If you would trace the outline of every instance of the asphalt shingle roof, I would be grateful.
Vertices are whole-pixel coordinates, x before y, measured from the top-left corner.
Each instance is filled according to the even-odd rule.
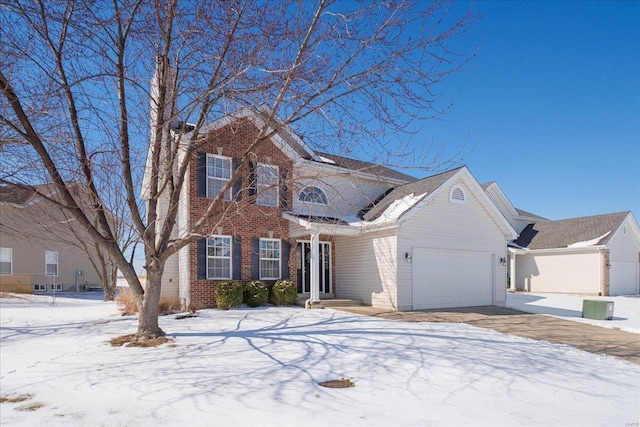
[[[22,205],[27,202],[34,193],[32,189],[22,186],[18,185],[0,185],[0,203],[9,203],[17,205]]]
[[[320,156],[324,157],[336,163],[336,166],[355,171],[359,171],[372,174],[386,178],[410,182],[416,180],[416,178],[411,176],[384,166],[359,160],[344,157],[332,154],[320,152],[315,152]]]
[[[528,225],[514,242],[516,245],[533,250],[536,249],[546,249],[563,248],[575,243],[589,241],[604,235],[595,245],[602,245],[606,244],[630,212],[619,212],[610,214],[582,217],[562,220],[541,222]]]

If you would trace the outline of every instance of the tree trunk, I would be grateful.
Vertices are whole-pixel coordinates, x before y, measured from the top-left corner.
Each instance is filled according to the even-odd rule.
[[[147,269],[147,281],[144,294],[135,296],[139,303],[140,310],[138,327],[136,337],[137,341],[142,341],[160,337],[165,335],[164,331],[158,326],[159,305],[161,289],[162,266]]]
[[[104,301],[114,301],[115,297],[115,294],[117,286],[117,265],[112,261],[110,265],[110,270],[108,275],[108,279],[105,281],[104,294]]]

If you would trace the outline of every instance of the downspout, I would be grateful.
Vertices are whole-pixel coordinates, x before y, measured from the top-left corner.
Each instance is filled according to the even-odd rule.
[[[517,253],[509,251],[510,265],[510,271],[509,288],[509,292],[513,292],[512,293],[516,291],[516,254]]]

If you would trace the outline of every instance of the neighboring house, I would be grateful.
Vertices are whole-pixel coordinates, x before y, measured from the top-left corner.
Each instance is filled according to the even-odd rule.
[[[101,283],[86,251],[80,247],[84,242],[78,242],[77,238],[83,234],[78,231],[76,236],[70,229],[70,221],[61,210],[53,206],[30,189],[19,186],[0,186],[0,290],[25,293],[33,293],[57,291],[77,291],[92,287],[101,288]]]
[[[640,293],[640,229],[631,212],[624,212],[552,221],[514,208],[495,182],[482,185],[507,219],[519,234],[519,238],[509,244],[511,286],[513,290],[600,295],[627,295]]]
[[[243,165],[242,176],[225,197],[222,210],[209,220],[210,235],[182,249],[168,260],[162,284],[163,295],[181,298],[185,304],[196,303],[209,307],[215,305],[214,292],[216,284],[229,279],[273,281],[282,277],[295,280],[300,296],[308,296],[310,305],[325,297],[360,299],[366,304],[400,310],[503,304],[506,298],[507,242],[517,238],[516,232],[465,166],[420,180],[381,166],[315,151],[287,128],[282,128],[255,151],[251,163]],[[261,111],[244,109],[206,127],[199,137],[206,141],[197,155],[190,159],[187,184],[183,190],[184,200],[180,206],[174,234],[179,237],[194,224],[240,164],[238,160],[265,122]],[[148,170],[143,185],[143,197],[147,194]],[[161,199],[159,205],[166,208],[166,202]]]

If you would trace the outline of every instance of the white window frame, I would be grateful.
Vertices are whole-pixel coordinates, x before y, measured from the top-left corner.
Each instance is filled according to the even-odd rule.
[[[231,157],[222,156],[211,154],[207,154],[206,161],[206,194],[209,199],[214,199],[231,178],[232,172],[233,162]],[[216,165],[216,160],[228,162],[228,169],[225,174],[225,168],[223,167],[218,168]],[[223,201],[231,201],[231,188],[224,196]],[[215,189],[214,182],[217,182],[221,184],[217,192],[214,194]],[[214,169],[210,170],[210,165]],[[214,174],[209,174],[211,170]]]
[[[207,279],[212,280],[230,280],[233,276],[233,256],[233,245],[232,236],[222,235],[214,235],[207,238],[207,243],[206,256],[207,260],[206,263]],[[216,260],[228,260],[229,267],[228,268],[229,273],[228,276],[229,277],[220,275],[216,276],[215,274],[211,275],[210,272],[210,259],[213,263]],[[214,248],[217,246],[214,243],[216,239],[223,239],[228,241],[228,255],[209,255],[209,248]]]
[[[9,272],[7,273],[0,273],[0,275],[12,275],[13,273],[12,251],[12,248],[4,247],[0,247],[0,262],[9,264]]]
[[[45,251],[45,275],[51,277],[57,277],[59,274],[59,263],[58,252],[56,251],[47,251],[49,250]],[[56,270],[55,274],[50,274],[48,268],[51,265],[55,265]],[[49,262],[52,257],[55,257],[55,263],[51,262]]]
[[[282,244],[280,239],[264,238],[260,238],[259,245],[259,275],[261,280],[276,280],[281,278],[282,270],[282,263],[281,259],[282,253]],[[277,262],[278,267],[276,276],[266,274],[263,270],[263,260],[265,264]],[[263,243],[277,243],[277,257],[272,253],[273,249],[266,247],[263,248]]]
[[[58,291],[62,291],[62,285],[61,283],[57,283],[55,284],[51,284],[51,288],[52,292],[53,290]]]
[[[320,205],[328,205],[328,199],[325,192],[321,188],[311,185],[306,187],[300,192],[299,196],[299,200],[305,203],[315,204]],[[316,194],[320,197],[321,201],[319,202],[310,200],[306,200],[306,196],[313,193],[312,192]],[[306,191],[310,189],[312,191]]]
[[[265,206],[275,207],[279,206],[279,167],[274,165],[258,163],[256,167],[256,186],[257,198],[256,202],[258,205]],[[268,181],[268,177],[274,180],[272,181]],[[265,173],[268,169],[269,173]]]
[[[34,284],[33,286],[34,292],[45,292],[46,290],[46,284]]]
[[[466,204],[467,200],[467,196],[466,193],[462,187],[457,185],[454,185],[451,189],[449,195],[449,200],[451,203]],[[462,195],[462,199],[454,198],[454,194],[456,190],[460,192]]]

